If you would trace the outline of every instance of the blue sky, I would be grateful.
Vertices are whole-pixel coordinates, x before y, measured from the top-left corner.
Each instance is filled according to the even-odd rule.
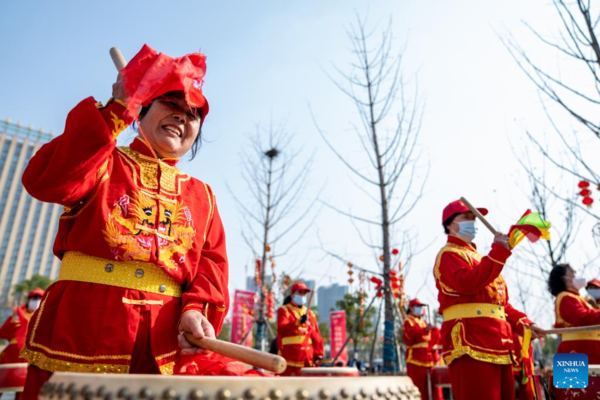
[[[309,104],[321,126],[343,154],[361,167],[367,163],[349,129],[356,113],[353,106],[328,79],[333,63],[346,71],[351,57],[344,29],[360,14],[372,28],[383,27],[391,17],[398,46],[406,42],[405,77],[417,80],[425,105],[420,145],[422,166],[431,165],[425,194],[404,227],[418,231],[420,244],[432,244],[413,260],[406,292],[436,304],[436,293],[431,272],[435,256],[445,239],[440,225],[442,207],[461,196],[491,209],[490,220],[504,231],[530,206],[525,195],[525,177],[516,165],[511,145],[520,147],[525,129],[548,131],[536,91],[519,70],[498,38],[512,33],[541,57],[542,62],[553,67],[558,61],[553,54],[544,53],[523,27],[523,19],[546,33],[555,33],[557,22],[549,2],[451,0],[447,1],[368,0],[309,1],[277,1],[79,2],[0,2],[0,47],[5,53],[0,68],[0,117],[60,133],[67,113],[77,102],[88,96],[107,101],[116,73],[107,52],[111,46],[118,46],[129,59],[145,44],[174,57],[201,49],[208,57],[205,93],[212,107],[204,128],[205,141],[197,159],[181,168],[213,186],[228,235],[232,288],[244,289],[246,269],[252,272],[252,256],[242,240],[240,215],[226,184],[241,198],[245,197],[239,155],[248,143],[247,136],[257,125],[287,119],[287,128],[295,134],[294,147],[316,155],[306,200],[317,195],[333,204],[368,217],[377,216],[377,207],[354,187],[348,173],[325,146],[310,117]],[[344,264],[325,257],[314,237],[319,236],[328,249],[357,263],[378,268],[369,250],[364,247],[346,218],[324,209],[307,236],[289,255],[277,261],[280,273],[300,263],[304,276],[322,285],[346,280]],[[543,321],[552,322],[550,299],[539,281],[532,281],[534,297],[544,305]],[[588,257],[589,243],[583,242],[587,249],[574,248],[574,264]],[[489,247],[491,236],[481,228],[478,241],[484,253]],[[509,284],[520,277],[512,269],[505,271]],[[599,273],[596,267],[588,277]]]

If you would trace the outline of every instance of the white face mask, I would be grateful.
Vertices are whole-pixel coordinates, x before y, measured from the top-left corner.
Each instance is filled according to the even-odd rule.
[[[594,298],[596,299],[600,299],[600,289],[587,289],[588,294]]]
[[[27,304],[27,308],[31,311],[34,311],[38,309],[40,305],[41,301],[41,299],[29,299]]]
[[[572,281],[573,286],[578,290],[586,286],[586,282],[585,278],[579,277],[574,277]]]
[[[421,316],[422,314],[423,307],[421,306],[416,306],[412,308],[413,312],[413,315],[417,316]]]
[[[457,236],[470,243],[475,237],[477,232],[477,228],[474,221],[463,221],[459,222],[458,221],[459,229]]]

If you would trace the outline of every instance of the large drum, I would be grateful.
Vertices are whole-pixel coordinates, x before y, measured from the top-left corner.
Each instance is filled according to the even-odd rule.
[[[27,363],[13,363],[9,364],[0,364],[0,393],[9,392],[22,392],[25,383],[27,372]]]
[[[391,377],[242,377],[202,376],[117,375],[57,373],[41,388],[40,399],[140,399],[221,400],[256,400],[260,399],[281,400],[326,400],[330,399],[349,400],[413,400],[420,399],[420,394],[409,378],[397,376]]]
[[[302,368],[300,372],[300,376],[311,377],[322,376],[335,377],[356,377],[360,376],[359,372],[357,368],[347,367],[319,367],[315,368]]]

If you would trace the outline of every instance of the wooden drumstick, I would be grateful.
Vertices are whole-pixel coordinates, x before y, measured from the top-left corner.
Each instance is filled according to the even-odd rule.
[[[471,205],[471,203],[467,201],[464,197],[461,197],[461,200],[478,219],[481,220],[484,225],[495,235],[498,233],[493,227],[477,209]]]
[[[575,327],[561,328],[545,330],[544,331],[545,334],[556,334],[561,335],[566,333],[570,333],[583,332],[600,330],[600,325],[594,325],[590,326],[585,326]]]
[[[120,50],[116,47],[112,47],[109,51],[109,52],[114,64],[118,71],[126,67],[127,63],[124,58]]]
[[[119,77],[122,69],[126,67],[127,63],[120,50],[116,47],[112,47],[109,51],[111,57],[116,68],[119,72]],[[150,143],[144,134],[140,125],[138,128],[139,133],[146,143]],[[151,146],[150,149],[154,157],[158,159],[158,157],[156,153]],[[138,110],[138,114],[139,114],[141,107]]]
[[[250,348],[229,342],[205,337],[198,339],[192,336],[192,334],[186,332],[184,334],[187,340],[194,345],[203,349],[211,351],[240,361],[250,365],[277,373],[281,373],[286,369],[287,365],[286,360],[279,356],[263,352]]]

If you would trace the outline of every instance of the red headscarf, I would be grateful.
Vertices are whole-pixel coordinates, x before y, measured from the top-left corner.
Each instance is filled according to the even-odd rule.
[[[129,97],[127,101],[128,107],[133,117],[137,118],[138,110],[140,105],[146,106],[154,99],[170,91],[184,91],[187,104],[191,107],[199,109],[202,121],[208,113],[209,105],[202,92],[203,79],[206,71],[205,55],[198,53],[194,53],[178,58],[173,58],[162,53],[158,53],[153,49],[145,44],[121,72],[125,91]]]

